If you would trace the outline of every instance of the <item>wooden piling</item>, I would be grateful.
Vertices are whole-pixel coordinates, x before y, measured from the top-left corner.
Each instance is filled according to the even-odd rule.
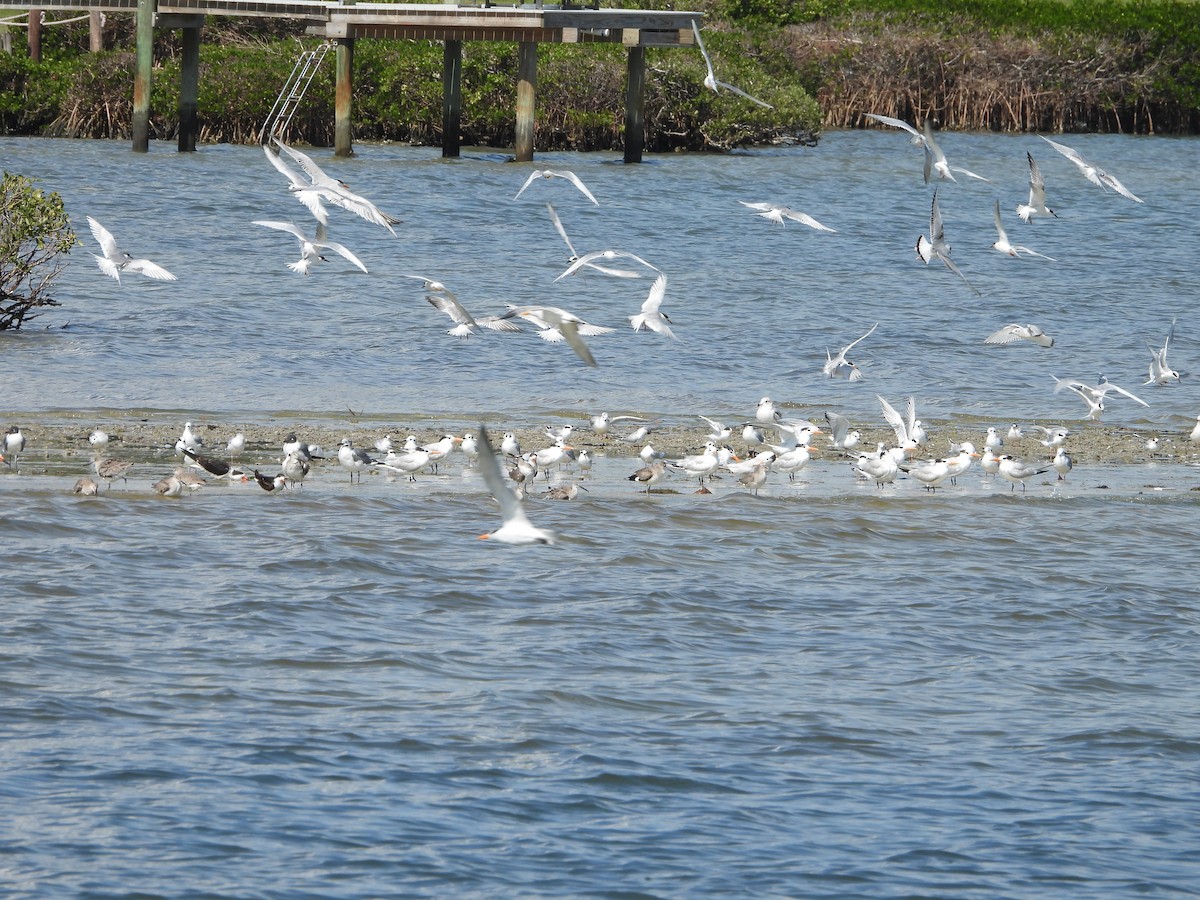
[[[40,62],[41,58],[42,10],[36,7],[28,9],[27,26],[27,43],[30,61]]]
[[[103,13],[96,10],[89,11],[89,49],[91,53],[101,52],[103,49]]]
[[[147,152],[149,139],[149,119],[152,83],[154,27],[157,0],[138,0],[135,23],[136,31],[136,55],[131,126],[132,138],[132,148],[134,152]]]
[[[444,44],[443,61],[443,123],[442,156],[446,158],[458,158],[460,154],[462,40],[446,40]]]
[[[182,28],[182,45],[180,93],[178,115],[179,125],[177,151],[182,152],[195,152],[199,128],[198,115],[199,63],[201,35],[201,28],[199,24]]]
[[[353,64],[354,38],[338,38],[335,50],[335,113],[334,150],[335,156],[344,157],[353,155],[351,117],[352,112]]]
[[[625,104],[624,147],[623,159],[625,163],[641,163],[644,146],[644,94],[645,72],[645,49],[641,46],[630,46],[627,52],[627,80]]]
[[[524,41],[519,44],[519,67],[517,91],[515,139],[515,159],[519,162],[532,162],[534,150],[534,133],[537,55],[537,43],[532,41]]]

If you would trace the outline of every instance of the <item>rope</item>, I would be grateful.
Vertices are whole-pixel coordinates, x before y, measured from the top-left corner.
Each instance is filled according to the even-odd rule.
[[[40,13],[39,23],[44,27],[60,25],[86,20],[90,17],[90,13],[71,18],[52,21],[46,20],[46,13],[43,9]],[[28,12],[0,19],[0,25],[8,25],[13,27],[28,28]],[[105,25],[106,15],[101,12],[100,17],[101,25]],[[17,20],[23,18],[27,20],[23,22]]]

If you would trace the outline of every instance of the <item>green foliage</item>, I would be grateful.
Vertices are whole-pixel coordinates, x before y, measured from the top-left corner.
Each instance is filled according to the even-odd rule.
[[[35,63],[26,56],[15,54],[0,54],[0,133],[35,133],[48,126],[56,117],[66,92],[71,64],[65,61],[51,60]]]
[[[26,318],[32,318],[34,308],[59,305],[49,297],[48,291],[66,263],[62,258],[77,241],[59,196],[55,193],[46,194],[27,177],[5,173],[0,181],[0,331],[19,328]]]

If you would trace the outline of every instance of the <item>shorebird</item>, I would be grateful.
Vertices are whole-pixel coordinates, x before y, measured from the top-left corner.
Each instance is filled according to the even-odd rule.
[[[1180,374],[1169,366],[1166,358],[1173,335],[1176,320],[1173,320],[1167,337],[1161,350],[1157,350],[1152,347],[1149,348],[1152,356],[1148,371],[1149,377],[1143,385],[1163,385],[1180,381]]]
[[[325,201],[355,214],[374,224],[385,228],[395,236],[393,225],[398,224],[400,220],[381,211],[372,203],[365,198],[349,190],[346,183],[328,176],[311,158],[276,139],[276,145],[298,163],[311,182],[311,190],[316,190]]]
[[[984,339],[984,344],[995,345],[1004,345],[1024,340],[1045,348],[1054,347],[1054,338],[1046,334],[1042,328],[1033,324],[1010,323],[997,330]]]
[[[1132,193],[1116,178],[1088,161],[1073,148],[1044,137],[1041,137],[1057,151],[1075,164],[1087,180],[1094,184],[1106,189],[1110,188],[1125,197],[1139,203],[1144,202]]]
[[[815,230],[830,233],[836,233],[834,229],[827,227],[808,214],[793,209],[787,206],[765,202],[750,202],[738,200],[740,204],[756,211],[756,215],[783,226],[785,220],[791,220],[807,226]]]
[[[691,23],[696,42],[704,60],[707,72],[703,80],[703,85],[719,95],[721,89],[727,90],[765,108],[774,109],[772,105],[751,95],[743,90],[732,85],[716,79],[711,59],[704,45],[697,22],[693,19]]]
[[[653,331],[667,337],[676,337],[669,325],[670,320],[666,313],[660,311],[661,304],[664,298],[667,281],[666,276],[660,274],[653,283],[647,297],[643,302],[638,313],[629,317],[633,330],[637,332],[644,329]]]
[[[1073,467],[1073,460],[1066,452],[1064,447],[1060,445],[1057,448],[1055,456],[1051,463],[1052,467],[1057,471],[1057,480],[1065,480],[1067,475]]]
[[[945,239],[943,220],[938,201],[936,188],[932,200],[931,207],[929,237],[922,233],[917,240],[916,249],[918,255],[927,265],[935,256],[951,271],[958,275],[973,292],[979,293],[953,262],[950,257],[952,249]]]
[[[871,335],[878,326],[877,322],[868,332],[843,347],[836,356],[830,354],[827,347],[827,360],[823,368],[823,374],[830,378],[838,377],[844,370],[848,373],[847,377],[850,382],[860,381],[864,376],[857,364],[847,359],[847,354],[855,345]]]
[[[994,202],[994,224],[997,231],[997,240],[991,245],[992,249],[1011,257],[1018,258],[1022,255],[1039,257],[1051,261],[1056,260],[1022,245],[1015,245],[1011,243],[1003,226],[1001,218],[999,201],[997,198]]]
[[[645,492],[649,494],[653,486],[659,483],[665,478],[667,471],[667,465],[663,459],[656,459],[629,476],[627,480],[634,481],[641,485],[645,485]]]
[[[850,422],[846,417],[834,412],[826,411],[825,417],[830,429],[830,440],[833,447],[839,450],[850,450],[859,444],[861,437],[860,432],[856,430],[850,431]]]
[[[492,449],[486,427],[481,424],[479,430],[480,471],[489,490],[499,505],[503,524],[496,530],[479,536],[480,538],[515,545],[540,544],[553,545],[557,540],[553,532],[534,526],[527,517],[518,498],[505,482],[496,454]]]
[[[93,218],[89,216],[87,220],[91,231],[101,248],[103,255],[93,255],[100,270],[120,283],[121,272],[134,272],[156,280],[165,281],[176,281],[177,277],[161,266],[147,259],[131,257],[128,253],[122,252],[112,234],[103,226]]]
[[[1028,222],[1035,216],[1042,216],[1057,217],[1053,210],[1049,208],[1046,204],[1044,179],[1037,164],[1031,154],[1027,152],[1028,163],[1030,172],[1030,192],[1028,204],[1019,204],[1016,209],[1019,216],[1023,221]]]
[[[95,481],[89,477],[85,476],[78,479],[75,483],[73,489],[73,493],[88,496],[95,496],[98,492],[98,487]]]
[[[315,236],[310,238],[297,226],[289,222],[265,220],[254,220],[252,224],[267,228],[287,232],[299,240],[301,251],[301,257],[297,262],[287,263],[287,267],[294,272],[307,276],[315,262],[328,260],[327,256],[322,255],[322,250],[329,250],[343,257],[365,273],[369,271],[355,254],[342,244],[328,239],[326,226],[318,223]]]
[[[543,495],[546,499],[559,500],[572,500],[576,498],[581,490],[585,491],[588,490],[577,483],[573,482],[569,484],[551,487],[546,490]]]
[[[98,476],[106,482],[111,490],[112,480],[119,477],[127,483],[127,473],[133,465],[133,461],[127,461],[110,458],[103,458],[97,457],[92,463]]]
[[[177,498],[182,495],[185,488],[185,483],[175,475],[172,474],[153,484],[153,489],[162,496],[170,498]]]
[[[592,202],[598,206],[599,202],[583,182],[572,170],[558,170],[540,169],[534,171],[526,180],[513,199],[516,200],[536,179],[543,179],[560,178],[570,182]]]

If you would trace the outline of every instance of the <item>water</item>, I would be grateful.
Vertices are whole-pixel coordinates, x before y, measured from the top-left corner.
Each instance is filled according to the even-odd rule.
[[[881,493],[825,460],[753,497],[722,482],[704,499],[673,477],[674,493],[636,496],[626,457],[599,459],[588,493],[570,504],[528,500],[531,517],[563,536],[556,548],[500,548],[473,539],[498,523],[477,476],[458,465],[413,484],[319,470],[304,490],[274,498],[249,485],[213,487],[174,503],[133,482],[91,502],[73,496],[60,469],[0,478],[3,572],[0,881],[8,895],[405,896],[1193,896],[1197,891],[1198,711],[1195,471],[1184,464],[1079,468],[1063,486],[1034,481],[1025,496],[972,475],[931,497],[908,481]],[[744,418],[764,393],[794,406],[879,419],[874,395],[916,396],[927,419],[1077,419],[1083,409],[1048,377],[1106,375],[1138,392],[1149,354],[1178,315],[1172,362],[1186,373],[1195,357],[1193,140],[1105,137],[1067,140],[1148,200],[1143,206],[1102,194],[1030,137],[947,135],[950,159],[997,181],[940,190],[954,256],[983,297],[911,254],[930,202],[917,155],[898,134],[828,134],[819,147],[717,157],[673,156],[626,168],[607,155],[544,154],[537,164],[574,169],[602,201],[597,209],[556,181],[509,201],[530,169],[481,153],[450,163],[428,150],[373,146],[329,167],[404,221],[397,238],[340,216],[335,233],[372,268],[369,276],[332,261],[305,280],[288,272],[289,238],[247,225],[255,217],[304,219],[256,148],[206,147],[190,157],[101,143],[3,141],[4,165],[61,192],[78,227],[89,214],[181,277],[176,285],[104,279],[81,246],[61,280],[59,308],[2,342],[6,421],[127,417],[345,419],[347,406],[376,419],[537,424],[610,408],[682,422],[695,414]],[[678,343],[624,329],[589,341],[601,365],[587,371],[568,350],[522,334],[455,341],[405,271],[441,278],[478,314],[529,300],[552,301],[614,327],[635,310],[649,284],[583,278],[552,285],[566,258],[541,204],[552,198],[578,249],[627,248],[664,267]],[[1011,261],[989,253],[993,196],[1008,210],[1023,198],[1026,148],[1038,155],[1060,221],[1009,225],[1011,235],[1060,261]],[[1200,407],[1188,377],[1178,387],[1145,390],[1150,408],[1114,402],[1105,419],[1132,429],[1180,432]],[[859,356],[868,378],[855,385],[820,378],[823,347],[850,340],[880,321]],[[736,200],[780,198],[840,230],[832,236],[755,220]],[[1054,349],[982,347],[981,337],[1007,320],[1036,321],[1060,340]]]

